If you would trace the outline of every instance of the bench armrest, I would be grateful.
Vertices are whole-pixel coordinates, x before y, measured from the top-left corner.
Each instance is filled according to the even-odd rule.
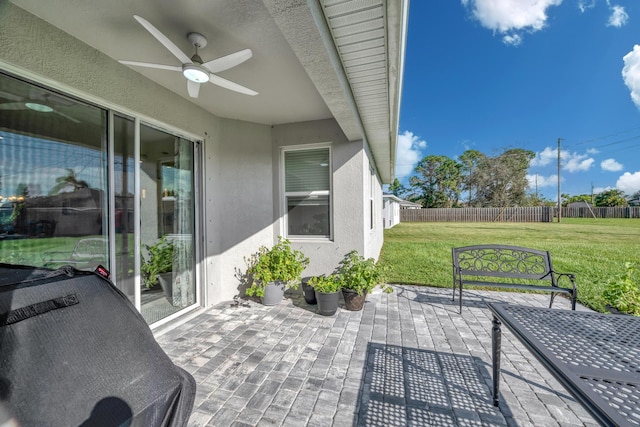
[[[559,283],[560,278],[563,277],[567,277],[570,281],[572,285],[572,287],[575,293],[576,288],[575,279],[576,278],[575,274],[571,273],[561,273],[553,272],[554,275],[555,273],[556,279],[556,283]]]

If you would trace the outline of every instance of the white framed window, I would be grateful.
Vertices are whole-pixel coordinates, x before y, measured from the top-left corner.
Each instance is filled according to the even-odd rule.
[[[288,238],[331,238],[332,221],[331,216],[331,156],[330,147],[324,147],[283,150],[284,188],[285,233]]]

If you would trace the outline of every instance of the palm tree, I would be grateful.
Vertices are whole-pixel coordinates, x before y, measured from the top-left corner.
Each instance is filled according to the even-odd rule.
[[[53,188],[49,191],[49,195],[57,194],[61,192],[66,188],[71,187],[74,189],[71,191],[76,191],[83,188],[89,188],[89,185],[86,181],[78,179],[74,170],[67,168],[67,174],[56,178],[56,183]]]

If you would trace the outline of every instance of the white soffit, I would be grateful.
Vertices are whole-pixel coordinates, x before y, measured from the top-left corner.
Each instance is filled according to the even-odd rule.
[[[390,182],[393,178],[402,75],[402,65],[404,58],[404,42],[406,31],[406,12],[409,2],[402,0],[391,0],[388,5],[386,0],[321,0],[322,9],[354,98],[367,139],[383,182]]]

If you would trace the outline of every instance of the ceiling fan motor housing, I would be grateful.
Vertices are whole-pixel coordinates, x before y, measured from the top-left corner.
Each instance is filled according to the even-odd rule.
[[[187,35],[187,37],[191,44],[197,48],[204,48],[207,44],[207,40],[205,36],[199,33],[192,32]]]

